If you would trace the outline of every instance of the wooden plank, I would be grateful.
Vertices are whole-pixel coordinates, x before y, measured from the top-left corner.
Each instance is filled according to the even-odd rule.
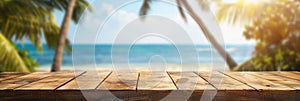
[[[172,80],[166,72],[140,72],[140,75],[138,83],[138,88],[136,89],[141,90],[175,90],[177,89],[175,85]]]
[[[226,72],[225,74],[242,82],[246,84],[251,86],[257,90],[296,90],[294,89],[289,87],[281,84],[275,83],[265,79],[260,78],[256,76],[250,74],[252,73],[249,72]]]
[[[264,79],[271,81],[271,82],[284,85],[298,90],[300,89],[300,81],[284,77],[277,75],[275,75],[269,72],[248,72],[251,74]]]
[[[193,72],[168,72],[168,73],[175,83],[178,89],[181,90],[200,90],[211,89],[215,90],[215,88],[203,79]]]
[[[4,81],[5,80],[11,79],[21,76],[28,74],[29,73],[0,73],[0,82]]]
[[[298,72],[272,72],[272,74],[281,76],[292,79],[297,80],[299,80],[300,82],[300,73]]]
[[[84,74],[71,81],[63,86],[57,89],[58,90],[78,90],[83,89],[85,90],[96,89],[97,86],[112,72],[102,71],[97,72],[89,71]]]
[[[6,80],[0,83],[0,90],[9,90],[9,89],[11,90],[24,85],[28,84],[32,82],[37,81],[44,78],[49,76],[50,74],[51,73],[38,72],[34,72],[36,73],[32,73],[27,75],[22,76],[12,79]]]
[[[136,72],[112,72],[108,78],[104,80],[105,81],[101,84],[100,85],[97,89],[98,89],[107,90],[105,89],[112,90],[136,90],[137,81],[138,77],[138,73]]]
[[[218,72],[201,72],[197,73],[207,81],[213,85],[219,90],[256,90],[251,87],[230,77],[229,77]]]
[[[76,74],[73,72],[58,72],[56,73],[50,73],[53,75],[50,75],[50,76],[46,78],[29,84],[15,89],[16,90],[54,90],[64,84],[73,79],[77,76],[81,75],[82,74],[86,72],[83,72]]]
[[[298,75],[300,75],[300,72],[298,71],[294,71],[296,72],[290,72]]]

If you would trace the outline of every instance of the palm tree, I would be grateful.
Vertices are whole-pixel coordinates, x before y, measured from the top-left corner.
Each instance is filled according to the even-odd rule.
[[[297,47],[299,38],[298,37],[299,31],[297,27],[298,23],[299,14],[297,13],[299,9],[299,4],[300,0],[279,0],[275,1],[267,0],[263,0],[256,2],[252,2],[245,0],[238,0],[238,2],[230,3],[226,3],[221,5],[217,13],[218,19],[221,22],[226,22],[232,24],[239,24],[246,25],[245,27],[244,34],[247,39],[253,39],[257,41],[253,57],[239,66],[234,69],[235,70],[291,70],[299,70],[299,51]],[[292,55],[287,53],[294,53]]]
[[[70,23],[73,17],[75,23],[78,23],[78,21],[81,15],[85,10],[87,8],[89,8],[89,10],[92,10],[90,5],[89,4],[86,0],[68,0],[70,1],[62,0],[56,0],[53,5],[59,9],[65,9],[65,14],[64,18],[60,31],[59,42],[58,40],[57,47],[55,53],[54,60],[53,58],[53,63],[51,68],[51,72],[55,72],[60,71],[61,66],[62,62],[64,49],[67,37],[67,35],[69,28]],[[55,5],[55,4],[59,4],[60,5]]]
[[[206,37],[210,42],[216,49],[219,53],[225,60],[230,69],[232,69],[237,66],[237,64],[232,58],[225,50],[216,40],[212,35],[211,33],[206,26],[202,20],[203,19],[200,19],[187,2],[186,0],[177,0],[177,4],[179,9],[179,11],[183,19],[187,19],[186,18],[182,9],[182,7],[184,7],[195,21],[203,32]],[[140,15],[146,15],[148,11],[150,8],[150,4],[151,0],[144,0],[143,4],[140,11]],[[209,2],[208,0],[199,0],[199,3],[201,7],[204,9],[209,7],[207,6]],[[214,0],[217,1],[219,0]]]
[[[53,16],[52,9],[42,6],[38,5],[37,0],[32,0],[28,1],[22,0],[0,0],[0,13],[1,11],[0,20],[0,45],[1,49],[0,54],[0,64],[1,62],[0,69],[2,71],[9,71],[26,72],[33,71],[32,67],[28,66],[19,53],[13,42],[15,40],[21,41],[25,38],[32,42],[38,50],[42,53],[43,49],[42,48],[41,36],[45,38],[49,48],[54,48],[56,43],[52,40],[57,40],[59,28],[55,22]]]
[[[71,21],[72,15],[74,8],[76,0],[70,0],[66,13],[64,17],[63,23],[61,28],[60,31],[60,35],[58,43],[55,54],[55,57],[54,57],[52,66],[51,71],[52,72],[60,71],[60,66],[62,62],[64,47],[67,35],[67,34],[69,27]]]

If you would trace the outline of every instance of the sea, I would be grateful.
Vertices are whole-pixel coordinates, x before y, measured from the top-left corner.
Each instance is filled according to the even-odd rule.
[[[197,63],[201,65],[208,65],[212,64],[216,55],[213,54],[217,53],[211,45],[179,45],[157,44],[148,44],[128,45],[124,44],[120,45],[102,44],[93,45],[83,44],[78,45],[72,45],[73,49],[70,54],[64,53],[63,61],[62,66],[72,66],[75,64],[74,61],[94,60],[94,63],[98,66],[105,66],[115,64],[124,64],[128,63],[132,65],[149,65],[149,63],[154,63],[172,64],[176,65],[184,63],[188,64],[192,64]],[[47,67],[51,66],[53,59],[55,51],[53,49],[49,49],[45,43],[43,46],[43,52],[37,51],[34,45],[30,44],[17,44],[18,49],[28,50],[30,56],[34,59],[39,63],[41,67]],[[232,58],[239,64],[244,62],[251,58],[254,50],[255,45],[226,45],[225,48]],[[91,65],[89,62],[83,63],[80,65]],[[83,51],[89,49],[93,51]]]

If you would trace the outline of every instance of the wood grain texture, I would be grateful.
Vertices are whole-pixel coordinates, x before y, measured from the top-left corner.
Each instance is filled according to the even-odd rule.
[[[200,90],[211,89],[215,90],[215,88],[203,79],[193,72],[168,72],[170,76],[174,81],[176,85],[179,90]]]
[[[12,90],[18,87],[31,83],[35,81],[37,81],[44,78],[49,76],[51,74],[49,73],[40,72],[36,72],[34,73],[33,73],[22,76],[17,77],[12,79],[6,80],[2,82],[0,82],[0,90]]]
[[[213,72],[211,78],[209,72],[191,73],[193,72],[140,72],[142,73],[132,72],[128,73],[124,72],[120,73],[114,72],[110,74],[110,72],[86,72],[81,75],[70,72],[65,72],[61,73],[35,73],[34,73],[11,78],[0,82],[0,86],[8,84],[7,88],[12,87],[8,90],[6,89],[0,90],[0,100],[59,100],[162,100],[160,99],[169,100],[175,100],[186,99],[194,101],[195,100],[200,100],[202,96],[210,96],[215,95],[209,93],[205,95],[204,90],[205,86],[212,84],[212,86],[218,89],[217,93],[213,100],[217,100],[240,101],[240,100],[263,101],[267,100],[274,101],[297,101],[300,99],[299,82],[299,72],[227,72],[223,74],[218,72]],[[175,94],[175,96],[169,96],[169,99],[163,99],[171,94]],[[183,96],[191,94],[191,97],[182,98],[186,96]],[[14,74],[4,74],[0,73],[0,75],[16,75]],[[84,87],[78,88],[79,83]],[[6,78],[6,76],[0,76],[0,78]],[[13,89],[16,85],[22,85],[17,87]],[[216,91],[213,88],[212,91]],[[258,91],[253,89],[258,89]]]
[[[274,83],[274,82],[264,79],[258,77],[251,74],[251,72],[226,72],[225,74],[242,82],[253,87],[257,90],[296,90],[292,88],[278,83]]]
[[[15,90],[54,90],[59,87],[75,78],[75,77],[84,73],[86,72],[84,72],[76,74],[73,72],[57,72],[55,73],[50,73],[52,74],[48,77],[38,81],[34,82],[31,83],[21,87],[16,88]]]
[[[97,86],[112,72],[102,71],[96,72],[92,71],[88,71],[82,75],[71,81],[59,88],[56,90],[82,90],[80,89],[89,90],[96,89]]]
[[[218,89],[216,90],[256,90],[251,87],[242,83],[242,82],[236,80],[232,78],[222,74],[223,73],[215,72],[199,72],[198,74],[215,87]]]
[[[272,72],[272,74],[284,77],[296,80],[299,80],[300,82],[300,73],[298,72]]]
[[[270,81],[276,84],[279,84],[287,86],[295,89],[298,90],[300,89],[300,81],[288,78],[281,76],[275,75],[271,73],[267,72],[250,72],[249,74],[255,75],[256,76]]]
[[[21,76],[28,74],[29,73],[16,73],[11,72],[7,73],[0,73],[0,82],[1,82],[5,80],[11,79]]]
[[[172,80],[167,73],[168,72],[140,72],[140,75],[138,83],[138,88],[136,89],[141,90],[175,90],[177,89],[175,85]]]
[[[100,89],[107,90],[105,89],[112,90],[136,90],[136,88],[138,77],[138,72],[115,72],[111,73],[109,77],[106,77],[108,78],[104,80],[102,84],[100,84],[100,86],[96,89]]]

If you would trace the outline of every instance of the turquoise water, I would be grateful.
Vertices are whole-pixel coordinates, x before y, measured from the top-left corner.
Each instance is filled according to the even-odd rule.
[[[81,58],[77,56],[76,59],[80,61],[90,60],[92,58],[94,59],[97,65],[109,65],[113,63],[117,63],[122,64],[128,62],[123,58],[128,58],[129,63],[135,65],[139,65],[148,64],[155,55],[161,58],[165,63],[172,64],[179,64],[183,62],[186,63],[195,63],[197,60],[200,65],[207,65],[211,64],[213,58],[212,54],[211,45],[199,45],[195,46],[187,45],[180,45],[182,53],[185,54],[180,54],[177,47],[173,45],[135,45],[130,48],[130,51],[127,50],[128,45],[96,45],[94,50],[95,54],[91,54],[95,56],[93,56],[89,53],[84,51],[80,53]],[[18,44],[17,47],[23,49],[29,50],[29,55],[36,59],[41,66],[50,66],[52,62],[54,54],[54,50],[49,50],[46,45],[43,45],[44,49],[44,53],[42,54],[37,51],[33,45],[29,44],[22,45]],[[250,58],[254,49],[254,45],[226,45],[226,49],[236,62],[237,61],[239,65]],[[72,66],[72,54],[68,55],[64,53],[63,66]],[[91,47],[91,45],[72,45],[78,49],[84,49],[87,47]],[[193,57],[197,56],[197,59],[193,58],[184,58],[183,60],[181,55],[184,55],[186,57]],[[112,60],[112,55],[117,57]],[[85,65],[92,65],[90,64],[82,64]],[[112,49],[115,51],[112,53]]]

